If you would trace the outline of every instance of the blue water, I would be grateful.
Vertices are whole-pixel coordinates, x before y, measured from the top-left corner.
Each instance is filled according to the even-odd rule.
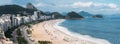
[[[101,19],[87,18],[86,18],[82,20],[67,20],[61,23],[61,26],[63,26],[69,29],[70,31],[85,35],[89,35],[96,38],[99,38],[107,40],[113,44],[120,44],[120,16],[108,16],[110,17],[107,16]]]

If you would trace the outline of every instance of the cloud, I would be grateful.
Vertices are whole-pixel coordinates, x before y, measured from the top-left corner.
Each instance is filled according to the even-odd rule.
[[[76,8],[77,7],[89,7],[94,3],[92,2],[76,2],[75,4],[74,2],[72,6]]]
[[[93,3],[93,6],[98,7],[102,6],[106,6],[106,4],[104,3]]]
[[[111,8],[115,8],[119,7],[115,4],[111,3],[107,5]]]
[[[42,3],[37,3],[35,6],[38,7],[46,5]]]
[[[81,10],[95,13],[102,13],[111,12],[109,13],[115,12],[119,12],[120,10],[119,6],[117,4],[113,3],[105,3],[99,2],[95,2],[89,1],[91,2],[87,2],[83,1],[85,2],[79,1],[78,2],[64,3],[66,4],[60,3],[62,4],[52,3],[48,3],[38,2],[34,3],[35,6],[40,9],[46,11],[81,11]]]
[[[54,7],[52,6],[56,7],[54,6],[58,7],[58,5],[51,3],[48,4],[44,3],[39,3],[41,2],[34,4],[36,7]]]
[[[72,4],[72,7],[77,8],[85,7],[88,8],[93,7],[98,8],[102,7],[100,8],[112,8],[110,9],[118,8],[118,5],[117,5],[113,3],[102,3],[90,2],[76,2]]]
[[[98,9],[102,8],[106,8],[109,9],[107,8],[114,9],[119,8],[117,7],[119,6],[113,3],[103,3],[91,2],[77,2],[70,4],[56,4],[58,5],[54,4],[50,4],[52,3],[48,4],[39,2],[40,3],[36,3],[35,5],[36,7],[47,6],[51,6],[63,8],[61,7],[65,7],[69,8],[67,7],[78,8],[98,8]]]
[[[118,5],[114,3],[103,3],[97,2],[93,2],[89,1],[91,2],[75,2],[71,4],[71,8],[72,7],[75,9],[77,9],[90,12],[97,13],[104,13],[102,14],[107,13],[109,14],[114,13],[119,13],[120,11],[120,9]]]
[[[0,0],[0,5],[12,4],[12,0]]]

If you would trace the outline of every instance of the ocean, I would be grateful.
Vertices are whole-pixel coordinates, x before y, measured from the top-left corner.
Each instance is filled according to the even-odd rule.
[[[96,38],[103,39],[108,41],[112,44],[120,44],[120,15],[117,15],[113,16],[115,15],[112,15],[108,16],[104,16],[104,18],[98,19],[93,18],[89,17],[91,18],[86,18],[82,20],[66,20],[59,25],[66,28],[71,32],[79,34],[86,35]]]

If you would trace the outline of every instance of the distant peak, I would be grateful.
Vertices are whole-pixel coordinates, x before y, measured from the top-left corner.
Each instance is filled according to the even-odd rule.
[[[31,4],[33,3],[27,3],[26,8],[28,9],[32,9],[37,10],[37,7],[36,9],[34,5]]]
[[[82,11],[79,13],[87,13],[89,12]]]
[[[32,3],[27,3],[28,5],[32,5]]]

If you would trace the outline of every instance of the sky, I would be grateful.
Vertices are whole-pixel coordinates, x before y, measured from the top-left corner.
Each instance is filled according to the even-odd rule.
[[[24,6],[28,3],[31,3],[37,8],[40,10],[45,11],[56,12],[54,11],[61,12],[67,12],[74,11],[78,12],[83,11],[89,12],[95,14],[116,14],[120,13],[120,0],[0,0],[0,5],[4,5],[15,4],[20,5],[24,7],[26,7]]]

